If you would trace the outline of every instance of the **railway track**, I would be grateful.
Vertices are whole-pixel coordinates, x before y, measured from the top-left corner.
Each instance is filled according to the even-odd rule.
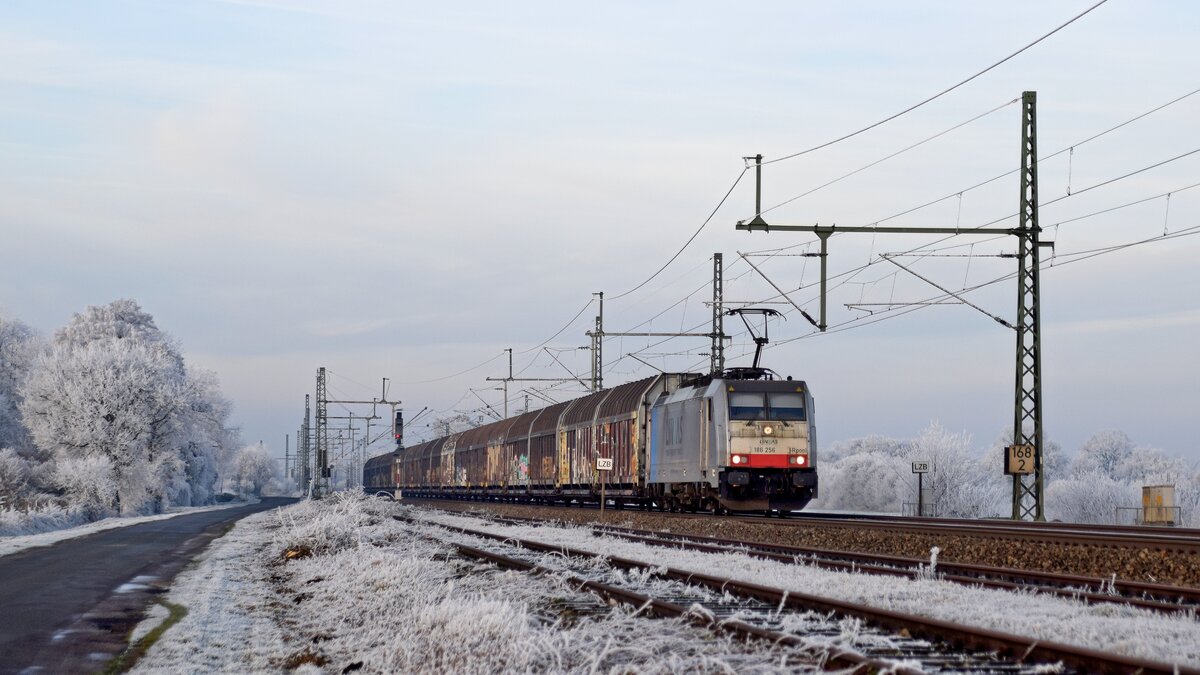
[[[607,517],[631,522],[632,526],[699,536],[728,537],[823,550],[854,551],[865,554],[882,553],[924,560],[935,545],[941,550],[941,562],[1037,571],[1069,577],[1063,580],[1071,586],[1081,583],[1096,591],[1095,578],[1110,580],[1101,591],[1108,594],[1114,585],[1143,584],[1142,589],[1119,594],[1177,604],[1176,594],[1162,595],[1162,587],[1189,587],[1200,590],[1200,531],[1017,522],[937,520],[875,516],[848,517],[843,514],[820,514],[816,518],[798,517],[786,519],[634,510],[623,510]],[[584,509],[448,500],[403,500],[460,511],[472,504],[481,509],[517,516],[558,517],[567,522],[595,522],[595,512]]]
[[[1137,547],[1200,555],[1200,529],[996,520],[978,520],[897,516],[882,514],[851,514],[816,512],[792,512],[784,517],[764,515],[718,515],[708,512],[686,512],[654,511],[655,515],[685,519],[709,519],[718,517],[727,522],[743,522],[757,524],[769,522],[774,526],[789,527],[840,527],[926,534],[945,534],[1106,547]],[[599,509],[598,502],[580,502],[570,505],[553,505],[557,508]],[[447,500],[428,498],[405,499],[406,502],[452,503],[461,504],[465,500]],[[629,507],[613,509],[635,513],[642,510]],[[483,500],[480,504],[509,502]]]
[[[841,633],[836,617],[859,620],[874,630],[861,653],[831,652],[824,655],[831,666],[871,671],[895,669],[899,672],[951,670],[955,672],[1043,672],[1048,665],[1060,664],[1069,672],[1200,673],[1192,669],[984,629],[972,628],[934,619],[740,581],[694,571],[656,565],[452,525],[435,524],[441,528],[479,539],[480,545],[453,544],[459,553],[516,569],[541,573],[550,571],[536,562],[549,552],[569,567],[579,586],[604,597],[648,609],[659,616],[683,616],[706,627],[808,649],[824,635]],[[602,567],[610,567],[637,573],[638,579],[653,577],[677,582],[675,597],[653,598],[611,581]],[[797,617],[804,617],[804,637],[783,629]],[[395,516],[398,520],[412,521],[406,516]]]
[[[1200,530],[1192,529],[1043,522],[920,518],[899,516],[798,513],[776,522],[786,526],[831,526],[880,529],[926,533],[946,533],[971,536],[1000,537],[1023,540],[1098,546],[1143,547],[1160,550],[1188,553],[1200,553]],[[695,517],[693,513],[684,517]]]
[[[1121,604],[1161,612],[1194,612],[1200,609],[1200,589],[1091,577],[949,562],[939,562],[933,570],[929,561],[905,557],[801,547],[690,535],[684,535],[597,524],[593,526],[593,533],[614,536],[648,545],[714,553],[736,552],[785,563],[799,562],[827,569],[910,578],[915,579],[935,573],[939,580],[1011,591],[1030,591],[1093,603]],[[496,517],[495,522],[538,526],[542,521],[530,518]]]

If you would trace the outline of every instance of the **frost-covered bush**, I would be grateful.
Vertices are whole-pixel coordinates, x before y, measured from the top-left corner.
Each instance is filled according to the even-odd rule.
[[[18,508],[31,498],[35,492],[32,484],[32,467],[29,460],[20,456],[16,451],[10,448],[0,448],[0,501],[6,508]]]
[[[76,507],[65,507],[47,498],[38,498],[22,509],[0,510],[0,536],[14,536],[34,534],[64,529],[84,524],[94,519],[84,510]]]

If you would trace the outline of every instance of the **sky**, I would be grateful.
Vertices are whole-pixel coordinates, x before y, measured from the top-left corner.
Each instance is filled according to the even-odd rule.
[[[742,157],[782,158],[878,123],[990,66],[1095,4],[1083,2],[637,3],[433,3],[180,0],[176,2],[9,2],[0,7],[0,311],[49,335],[86,306],[132,297],[181,343],[191,365],[217,372],[247,442],[265,441],[277,456],[298,427],[319,366],[328,368],[333,397],[360,400],[380,395],[383,377],[409,416],[430,408],[408,431],[410,440],[430,435],[436,417],[501,410],[508,347],[520,378],[589,377],[588,337],[602,291],[606,332],[708,332],[712,253],[724,253],[727,304],[784,302],[739,252],[812,315],[819,305],[811,234],[738,232],[733,224],[754,216],[754,177]],[[1200,460],[1195,424],[1200,398],[1199,238],[1200,186],[1200,127],[1199,8],[1192,3],[1108,1],[1053,36],[942,97],[850,139],[763,167],[763,217],[772,224],[1014,226],[1020,190],[1016,172],[974,189],[1020,165],[1020,93],[1037,90],[1040,222],[1055,247],[1042,272],[1043,404],[1047,437],[1072,451],[1098,430],[1122,428],[1138,443]],[[789,312],[772,323],[764,364],[808,383],[815,395],[822,444],[873,434],[912,438],[933,420],[986,446],[1012,426],[1015,335],[990,317],[1016,318],[1016,281],[1004,279],[966,294],[973,305],[887,307],[929,300],[942,292],[879,255],[919,251],[932,254],[890,259],[954,292],[1012,274],[1013,238],[848,234],[830,239],[829,333],[819,334],[787,304],[754,304]],[[609,337],[604,346],[606,386],[637,379],[661,370],[706,370],[707,339]],[[511,382],[509,410],[524,409],[526,388],[560,401],[584,392],[578,383]],[[729,364],[746,365],[754,345],[736,323]],[[368,414],[371,406],[334,406],[330,414]]]

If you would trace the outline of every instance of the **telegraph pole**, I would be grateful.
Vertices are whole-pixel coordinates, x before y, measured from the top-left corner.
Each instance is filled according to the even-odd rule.
[[[1019,225],[1015,228],[865,227],[783,225],[769,225],[761,218],[761,155],[757,156],[759,184],[756,188],[756,213],[752,221],[736,223],[736,230],[812,232],[819,238],[821,247],[820,312],[819,322],[800,311],[821,333],[827,329],[826,296],[828,240],[834,233],[990,235],[1000,234],[1016,236],[1018,240],[1018,311],[1015,325],[989,314],[998,323],[1016,332],[1016,370],[1013,445],[1008,448],[1007,468],[1016,465],[1011,459],[1018,452],[1033,459],[1032,465],[1020,471],[1004,470],[1013,475],[1012,519],[1044,520],[1044,483],[1042,471],[1043,436],[1041,387],[1039,247],[1054,245],[1040,240],[1037,210],[1036,92],[1028,91],[1022,95],[1022,145]]]

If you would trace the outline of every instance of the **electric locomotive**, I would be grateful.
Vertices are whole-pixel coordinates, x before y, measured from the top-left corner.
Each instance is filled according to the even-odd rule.
[[[801,509],[818,495],[817,446],[813,397],[805,382],[782,378],[758,364],[767,339],[764,327],[751,367],[733,368],[712,374],[664,373],[464,431],[437,438],[370,459],[364,465],[364,486],[369,490],[428,497],[554,503],[595,502],[602,498],[621,506],[682,510],[786,512]],[[779,313],[768,309],[739,309],[730,314],[761,314],[765,318]]]
[[[726,370],[720,378],[703,376],[661,398],[652,410],[647,486],[649,494],[672,508],[741,511],[788,511],[801,509],[818,496],[817,452],[813,397],[805,382],[779,378],[772,371],[756,367]]]

